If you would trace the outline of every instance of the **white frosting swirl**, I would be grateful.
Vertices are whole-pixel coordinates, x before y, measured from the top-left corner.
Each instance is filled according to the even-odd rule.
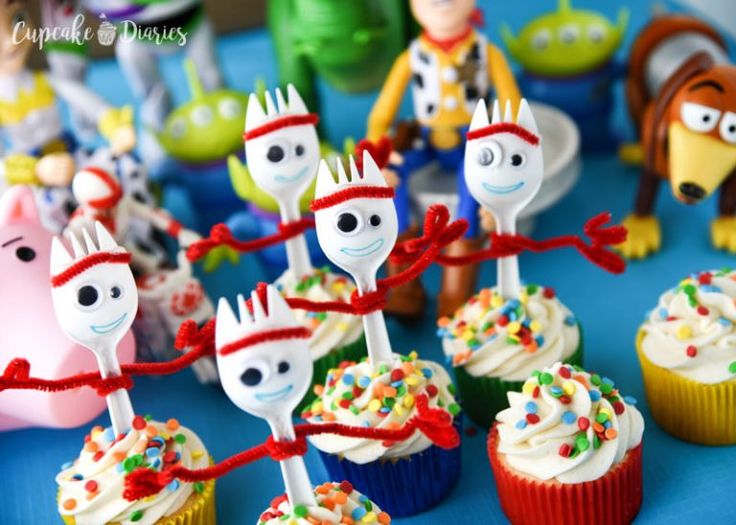
[[[651,312],[647,320],[641,327],[643,334],[641,349],[646,357],[655,365],[668,369],[686,378],[705,384],[716,384],[736,378],[736,281],[736,271],[713,271],[689,277],[661,296],[657,308]]]
[[[400,428],[417,413],[415,402],[417,394],[427,394],[430,407],[443,407],[455,416],[461,410],[454,397],[454,387],[446,370],[435,362],[419,360],[414,352],[408,356],[395,355],[393,366],[383,366],[375,371],[367,360],[329,371],[327,382],[319,396],[303,415],[311,422],[335,421],[350,426],[381,428]],[[424,451],[432,445],[431,441],[417,430],[408,440],[389,445],[377,440],[352,438],[334,435],[317,435],[310,438],[316,447],[326,453],[337,454],[355,463],[364,464],[383,458],[395,458],[404,457]]]
[[[635,448],[641,442],[644,426],[643,418],[630,398],[622,398],[609,379],[585,372],[578,368],[558,363],[525,381],[522,392],[508,392],[510,407],[497,415],[499,436],[498,451],[515,470],[542,480],[554,479],[565,484],[576,484],[600,478],[624,458],[628,450]]]
[[[356,342],[361,336],[363,332],[362,318],[358,316],[331,312],[318,313],[308,312],[304,310],[293,310],[299,323],[313,332],[309,342],[313,362],[326,355],[331,351]],[[332,301],[341,301],[348,302],[355,287],[354,283],[345,276],[328,272],[322,269],[315,269],[314,273],[299,280],[291,270],[287,270],[274,284],[282,295],[289,297],[297,297],[317,302]]]
[[[348,518],[350,523],[375,524],[387,525],[391,523],[390,517],[365,496],[355,490],[349,482],[335,483],[328,482],[315,488],[315,497],[317,501],[317,506],[304,506],[293,508],[284,495],[273,500],[270,508],[263,512],[257,525],[281,525],[285,523],[296,525],[311,525],[318,523],[336,525],[345,523],[344,518]]]
[[[110,523],[152,525],[162,518],[176,513],[184,504],[195,489],[194,484],[175,481],[155,496],[133,502],[123,499],[124,481],[127,470],[137,465],[151,466],[160,471],[168,460],[178,460],[185,467],[195,469],[207,467],[210,460],[204,445],[193,432],[172,420],[166,423],[150,421],[142,430],[133,429],[119,440],[115,440],[112,428],[94,427],[78,458],[71,464],[65,466],[55,479],[59,486],[58,510],[61,515],[73,516],[77,525],[97,525]],[[137,521],[132,520],[140,515]]]
[[[440,319],[438,333],[442,339],[443,349],[446,355],[451,358],[454,366],[463,366],[468,373],[475,377],[493,377],[508,381],[523,381],[534,371],[559,361],[565,361],[575,353],[580,344],[580,331],[576,320],[568,308],[559,301],[552,290],[530,285],[524,289],[519,299],[505,300],[498,293],[496,288],[483,289],[456,312],[454,317]]]

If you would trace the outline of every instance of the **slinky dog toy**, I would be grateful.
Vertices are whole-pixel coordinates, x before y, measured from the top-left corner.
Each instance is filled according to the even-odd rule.
[[[629,232],[627,240],[618,247],[624,256],[631,258],[644,258],[660,249],[661,241],[660,224],[653,212],[654,204],[662,180],[668,180],[676,199],[686,204],[696,204],[720,189],[718,208],[719,216],[712,224],[711,235],[714,246],[736,253],[736,176],[736,68],[729,62],[724,41],[712,27],[696,19],[682,16],[663,16],[657,18],[642,31],[634,43],[630,60],[630,75],[627,82],[627,96],[631,115],[640,135],[644,166],[636,198],[634,212],[623,221]]]

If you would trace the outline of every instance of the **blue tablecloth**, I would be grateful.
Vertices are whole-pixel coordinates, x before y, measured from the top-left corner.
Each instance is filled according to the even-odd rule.
[[[715,198],[691,209],[676,203],[665,189],[660,196],[658,210],[663,226],[664,250],[645,262],[632,263],[624,276],[610,276],[592,266],[570,250],[521,257],[521,273],[527,281],[554,287],[562,300],[577,314],[585,330],[586,367],[613,378],[624,394],[636,397],[647,421],[644,442],[645,499],[637,522],[645,524],[692,521],[730,523],[736,521],[733,509],[733,467],[736,463],[736,447],[709,448],[683,443],[663,433],[649,418],[640,372],[634,350],[634,337],[646,312],[655,306],[659,295],[691,272],[733,265],[734,256],[712,250],[708,236],[709,223],[715,215]],[[78,455],[87,428],[70,430],[25,430],[0,434],[0,524],[57,524],[54,477],[62,464]],[[218,460],[264,440],[269,433],[266,424],[239,411],[218,388],[199,386],[189,370],[175,377],[138,380],[131,394],[137,412],[163,419],[174,417],[198,433],[212,454]],[[536,238],[579,232],[585,220],[602,210],[610,210],[619,221],[631,208],[638,172],[623,167],[613,156],[585,156],[583,180],[557,207],[539,217]],[[463,479],[448,500],[429,513],[412,519],[396,520],[396,524],[493,524],[506,522],[498,504],[485,449],[485,436],[480,432],[473,437],[463,436]],[[218,523],[225,525],[254,523],[273,497],[284,492],[278,466],[268,459],[231,473],[217,484]],[[270,44],[263,31],[224,38],[220,47],[227,77],[238,88],[249,89],[258,74],[271,83],[274,79],[273,65],[260,57],[270,56]],[[391,320],[389,328],[396,351],[418,350],[424,358],[442,360],[440,345],[436,337],[432,302],[420,327],[404,327]],[[209,288],[227,296],[249,291],[255,283],[254,259],[244,256],[240,266],[206,278]],[[92,68],[91,84],[119,104],[130,96],[114,63],[102,63]],[[366,96],[349,100],[341,96],[337,105],[343,115],[364,114],[372,97]],[[328,109],[337,136],[361,131],[362,122],[346,122],[335,117],[336,108]],[[164,62],[164,72],[182,99],[183,74],[172,59]],[[315,484],[327,479],[314,449],[305,458]],[[439,271],[434,267],[423,278],[432,295],[438,291]],[[503,18],[512,8],[495,1],[487,16]],[[481,274],[482,285],[495,283],[495,266],[486,264]],[[639,25],[646,14],[640,5],[634,20]],[[612,14],[614,2],[600,2]],[[106,415],[94,422],[107,426]],[[530,16],[525,13],[514,15],[516,21]]]

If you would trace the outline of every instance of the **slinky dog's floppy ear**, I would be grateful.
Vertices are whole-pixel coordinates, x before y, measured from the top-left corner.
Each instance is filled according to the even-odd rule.
[[[646,169],[651,173],[655,173],[657,153],[666,151],[667,145],[669,123],[667,122],[666,115],[672,101],[683,86],[696,75],[710,71],[715,65],[713,58],[707,52],[699,52],[686,61],[668,80],[662,88],[654,103],[654,109],[649,146],[645,156],[646,162]]]

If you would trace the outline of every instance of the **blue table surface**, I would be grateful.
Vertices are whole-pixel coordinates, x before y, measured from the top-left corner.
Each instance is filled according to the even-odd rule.
[[[709,223],[715,215],[715,198],[690,209],[674,202],[669,192],[663,190],[657,206],[663,229],[664,251],[646,261],[632,263],[624,276],[611,276],[590,265],[570,250],[521,257],[522,276],[528,281],[554,287],[562,300],[577,314],[585,330],[586,367],[612,377],[624,394],[636,397],[647,422],[645,434],[644,501],[637,523],[663,523],[673,520],[734,522],[732,465],[736,464],[736,447],[709,448],[684,443],[665,434],[650,420],[634,348],[635,334],[647,311],[655,306],[660,293],[692,272],[734,265],[734,256],[712,250],[708,236]],[[61,464],[77,456],[88,427],[68,430],[29,429],[0,434],[0,524],[57,524],[54,477]],[[156,419],[176,418],[197,432],[217,460],[263,441],[269,433],[266,424],[239,411],[218,388],[200,386],[189,370],[171,378],[138,380],[131,396],[138,413],[153,415]],[[619,221],[630,209],[637,181],[637,170],[622,167],[613,155],[585,155],[582,181],[562,202],[539,218],[535,236],[539,238],[580,231],[583,221],[602,210],[610,210]],[[497,499],[482,432],[473,437],[463,436],[463,479],[449,498],[434,510],[412,519],[395,520],[400,525],[427,523],[506,523]],[[217,516],[220,524],[254,523],[271,499],[284,491],[277,464],[266,460],[235,471],[217,482]],[[249,89],[257,76],[271,84],[276,80],[272,61],[256,57],[271,57],[271,46],[266,32],[256,31],[222,38],[218,46],[228,81],[237,88]],[[418,329],[389,321],[389,328],[396,351],[418,350],[425,359],[444,360],[435,334],[433,301]],[[375,95],[347,97],[330,93],[332,103],[327,106],[327,120],[333,140],[349,134],[360,135],[363,120],[347,120],[340,115],[364,115]],[[260,272],[253,258],[244,257],[241,264],[205,278],[214,297],[250,291]],[[131,96],[115,63],[102,61],[91,69],[90,84],[116,104],[127,102]],[[484,4],[490,20],[510,20],[515,28],[532,15],[513,8],[510,2]],[[163,71],[179,99],[186,97],[182,72],[175,57],[164,60]],[[315,451],[311,449],[305,458],[314,484],[328,480]],[[632,25],[642,26],[649,10],[648,2],[627,2],[633,10]],[[612,15],[622,2],[579,0],[576,4],[599,8]],[[432,296],[439,290],[439,271],[433,267],[423,278]],[[481,285],[492,285],[495,280],[495,266],[486,263],[481,271]],[[553,2],[534,2],[534,12],[549,8]],[[626,134],[621,109],[615,120]],[[109,424],[105,414],[93,424]]]

